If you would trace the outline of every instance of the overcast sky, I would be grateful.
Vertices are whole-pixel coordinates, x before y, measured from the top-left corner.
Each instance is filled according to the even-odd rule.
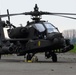
[[[19,12],[20,13],[30,11],[32,11],[36,3],[37,5],[38,3],[39,9],[40,11],[44,11],[55,12],[59,12],[64,13],[62,12],[69,13],[76,13],[76,0],[0,0],[0,14],[6,14],[6,10],[9,9],[10,13],[18,13]],[[59,28],[60,32],[61,31],[69,29],[76,29],[76,20],[69,19],[55,16],[42,16],[44,20],[46,20],[53,24],[54,25]],[[26,21],[30,20],[31,22],[30,16],[17,16],[15,17],[11,17],[11,23],[15,24],[17,27],[19,24],[23,24],[25,26],[26,25]],[[3,20],[6,20],[8,18],[3,18]],[[74,17],[76,17],[75,15]]]

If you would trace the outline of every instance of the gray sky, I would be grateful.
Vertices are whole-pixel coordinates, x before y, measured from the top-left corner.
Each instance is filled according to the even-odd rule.
[[[34,4],[38,4],[39,8],[39,10],[43,11],[56,12],[60,12],[64,13],[62,12],[69,13],[76,13],[76,0],[0,0],[0,13],[2,14],[6,14],[6,10],[9,9],[10,13],[19,13],[23,12],[32,11],[34,6],[36,5]],[[61,31],[69,29],[76,29],[76,20],[69,19],[55,16],[42,16],[43,18],[44,19],[50,22],[54,25],[59,28],[60,32]],[[14,16],[16,17],[11,17],[11,23],[15,24],[17,26],[20,24],[26,25],[26,21],[30,20],[31,22],[30,16]],[[3,20],[6,20],[8,18],[3,18]],[[74,17],[76,17],[75,15]]]

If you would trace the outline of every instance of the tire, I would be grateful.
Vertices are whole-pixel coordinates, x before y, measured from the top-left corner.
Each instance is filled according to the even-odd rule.
[[[31,59],[32,61],[33,62],[38,62],[38,60],[37,56],[35,56]]]
[[[52,60],[53,62],[57,62],[57,56],[54,52],[52,55]]]
[[[26,58],[27,61],[32,59],[32,57],[29,53]]]

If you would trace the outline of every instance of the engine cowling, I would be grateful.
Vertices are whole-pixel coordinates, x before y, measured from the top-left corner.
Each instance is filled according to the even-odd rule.
[[[10,29],[8,30],[8,34],[10,38],[26,38],[28,36],[28,32],[26,27],[18,27],[16,28]]]

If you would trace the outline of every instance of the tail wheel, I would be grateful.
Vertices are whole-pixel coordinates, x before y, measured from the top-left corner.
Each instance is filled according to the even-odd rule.
[[[52,56],[52,60],[53,62],[57,62],[57,56],[54,52],[51,56]]]

